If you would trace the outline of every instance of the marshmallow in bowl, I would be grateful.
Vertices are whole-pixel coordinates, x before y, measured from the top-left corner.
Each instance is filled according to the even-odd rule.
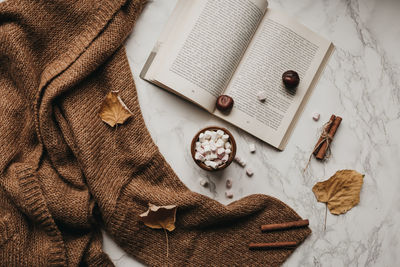
[[[231,150],[232,146],[229,140],[229,136],[224,131],[220,130],[208,130],[200,134],[195,146],[195,159],[202,162],[207,166],[216,169],[227,162],[232,151]]]

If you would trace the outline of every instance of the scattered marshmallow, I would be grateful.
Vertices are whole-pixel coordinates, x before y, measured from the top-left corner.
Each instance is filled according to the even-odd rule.
[[[233,188],[232,187],[232,180],[228,179],[226,181],[226,187],[229,189]]]
[[[225,196],[228,198],[233,198],[233,194],[232,191],[229,190],[225,192]]]
[[[235,156],[234,160],[242,167],[245,167],[246,165],[246,161],[238,156]]]
[[[257,93],[257,96],[258,100],[263,102],[264,101],[267,99],[267,92],[265,91],[261,91]]]
[[[209,184],[208,180],[207,180],[203,178],[200,180],[200,185],[204,187],[207,187]]]
[[[313,117],[312,117],[314,121],[318,121],[320,118],[320,114],[318,113],[314,113]]]
[[[247,168],[246,171],[247,176],[251,177],[252,175],[253,177],[254,172],[249,168]]]
[[[227,162],[231,153],[231,144],[229,141],[229,135],[225,134],[225,132],[221,130],[214,131],[212,130],[208,130],[200,134],[195,146],[195,160],[203,162],[207,166],[216,169],[221,165]]]
[[[256,150],[255,144],[249,144],[249,149],[251,153],[254,153]]]

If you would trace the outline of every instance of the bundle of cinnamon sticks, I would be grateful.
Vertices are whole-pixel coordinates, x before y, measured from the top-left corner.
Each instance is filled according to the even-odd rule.
[[[327,156],[327,151],[330,151],[330,146],[334,136],[342,120],[342,118],[338,116],[332,115],[329,121],[324,126],[323,131],[315,147],[314,148],[313,153],[316,157],[317,159],[321,160],[325,159],[326,154]]]

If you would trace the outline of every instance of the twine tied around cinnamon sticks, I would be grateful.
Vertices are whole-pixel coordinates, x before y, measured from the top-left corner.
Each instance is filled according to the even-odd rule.
[[[332,115],[329,121],[325,124],[324,123],[323,129],[321,135],[310,156],[306,166],[303,171],[304,172],[308,167],[311,161],[312,155],[315,155],[317,159],[322,160],[329,158],[331,154],[331,150],[330,146],[333,140],[333,138],[342,120],[342,118],[338,116]]]

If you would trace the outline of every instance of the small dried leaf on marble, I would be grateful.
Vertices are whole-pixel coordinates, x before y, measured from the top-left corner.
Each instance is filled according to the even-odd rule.
[[[327,203],[327,207],[331,213],[336,215],[345,213],[360,202],[360,193],[363,182],[364,175],[356,171],[352,170],[340,170],[335,173],[331,178],[323,182],[316,183],[312,189],[318,201]]]

